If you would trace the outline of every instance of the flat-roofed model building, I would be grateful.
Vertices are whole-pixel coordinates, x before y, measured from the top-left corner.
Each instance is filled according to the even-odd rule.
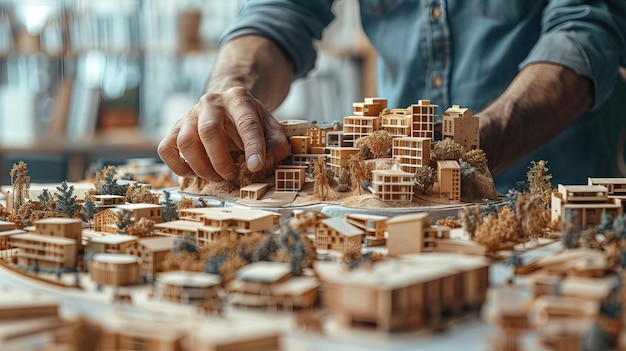
[[[292,166],[280,165],[275,171],[275,190],[278,191],[296,192],[302,189],[304,185],[306,178],[305,172],[307,167],[303,166]]]
[[[307,120],[288,119],[290,120],[283,120],[279,121],[283,132],[288,138],[295,136],[302,136],[306,135],[308,122]]]
[[[387,228],[388,236],[387,241],[388,255],[391,256],[410,253],[419,253],[424,251],[425,242],[424,237],[424,230],[429,227],[431,222],[430,217],[427,213],[416,213],[396,216],[387,220]]]
[[[69,218],[48,218],[35,221],[35,233],[56,237],[63,237],[75,240],[77,253],[83,247],[82,240],[82,220]]]
[[[254,183],[240,188],[240,196],[242,199],[259,200],[263,197],[269,186],[269,184],[265,183]]]
[[[383,201],[404,201],[408,202],[412,201],[412,197],[414,192],[414,183],[413,176],[414,174],[398,170],[389,169],[391,170],[374,170],[372,173],[372,180],[371,182],[372,194],[379,199]]]
[[[153,226],[153,235],[163,236],[182,237],[195,237],[199,228],[203,226],[203,223],[194,221],[180,220],[176,220],[167,222],[158,223]]]
[[[126,252],[126,249],[135,245],[138,239],[138,237],[130,235],[104,235],[102,236],[95,236],[91,237],[87,243],[86,252],[91,252],[92,254],[103,253],[122,253]]]
[[[6,261],[10,261],[13,257],[14,252],[13,247],[11,243],[11,237],[18,234],[23,234],[27,233],[27,231],[16,229],[8,230],[0,231],[0,259],[4,259]]]
[[[381,331],[396,331],[423,327],[440,318],[440,314],[447,311],[457,313],[466,307],[476,308],[485,300],[489,274],[489,262],[483,257],[475,257],[430,253],[390,259],[376,263],[369,269],[349,269],[345,266],[335,262],[319,261],[314,264],[315,272],[324,285],[322,300],[325,310],[332,312],[344,327],[372,327]]]
[[[329,154],[327,158],[328,161],[327,166],[337,175],[339,175],[342,169],[349,167],[349,157],[359,152],[360,150],[359,148],[349,147],[329,147]]]
[[[133,222],[137,222],[142,218],[152,220],[156,223],[160,223],[162,214],[162,206],[155,204],[143,204],[140,203],[136,204],[130,204],[118,205],[117,208],[126,211],[130,211],[132,214],[131,219]]]
[[[385,238],[385,233],[387,230],[387,223],[388,217],[384,216],[365,214],[353,213],[355,214],[346,214],[346,221],[351,224],[365,232],[366,238],[372,238],[375,240],[381,240]]]
[[[561,220],[576,221],[580,224],[582,229],[586,229],[587,227],[599,225],[601,222],[602,212],[614,218],[623,214],[622,206],[622,202],[619,198],[609,197],[608,190],[605,186],[597,185],[565,185],[559,184],[557,188],[558,192],[552,194],[551,201],[551,217],[553,221]]]
[[[39,234],[25,233],[27,234],[19,234],[11,236],[10,241],[12,246],[18,249],[17,257],[19,266],[47,270],[51,270],[55,271],[74,268],[76,265],[76,240],[63,237],[57,237]]]
[[[201,272],[178,271],[159,273],[157,276],[157,288],[158,296],[163,300],[181,303],[197,303],[210,300],[219,303],[219,299],[218,295],[220,288],[221,279],[220,275]]]
[[[430,155],[431,141],[429,138],[407,137],[393,138],[392,152],[394,161],[402,171],[414,174],[416,173],[418,168],[430,165]]]
[[[197,235],[196,239],[199,246],[205,246],[206,243],[215,240],[222,235],[226,235],[229,233],[235,233],[245,235],[267,231],[271,231],[275,225],[275,216],[272,212],[261,210],[256,210],[241,208],[206,208],[201,218],[203,221],[202,226],[198,227]]]
[[[438,105],[431,104],[430,100],[418,100],[418,103],[410,105],[407,109],[407,115],[412,116],[412,124],[411,137],[422,137],[434,140],[434,130],[435,110]]]
[[[454,160],[443,160],[441,161],[437,161],[437,165],[438,179],[440,194],[451,200],[455,200],[459,201],[461,197],[461,189],[460,166],[458,162]]]
[[[473,115],[471,110],[467,108],[462,108],[458,105],[453,105],[452,107],[448,108],[442,116],[442,138],[449,138],[459,145],[463,146],[464,150],[468,151],[480,148],[479,139],[479,117]]]
[[[310,138],[311,146],[310,153],[315,154],[323,154],[325,150],[326,144],[326,133],[333,131],[334,126],[331,124],[313,124],[307,128],[307,134]]]
[[[126,254],[116,254],[100,253],[94,255],[90,261],[89,268],[90,279],[97,284],[112,286],[121,286],[137,284],[140,280],[140,264],[137,256]]]
[[[355,141],[360,138],[368,136],[380,129],[380,117],[376,116],[345,116],[343,122],[343,140],[349,143],[353,146]]]
[[[406,109],[395,109],[387,113],[381,114],[381,129],[386,131],[396,138],[399,137],[406,137],[411,136],[413,118],[412,115],[408,115]]]
[[[616,178],[600,178],[588,177],[588,185],[599,185],[603,186],[607,188],[607,192],[609,196],[614,195],[626,195],[626,178],[614,177]]]
[[[12,222],[4,221],[0,220],[0,232],[4,231],[15,230],[16,228],[16,224]]]
[[[289,263],[264,261],[251,263],[239,269],[235,275],[235,279],[228,284],[229,300],[232,304],[259,307],[273,307],[297,309],[311,308],[317,300],[319,281],[314,277],[291,277],[291,267]]]

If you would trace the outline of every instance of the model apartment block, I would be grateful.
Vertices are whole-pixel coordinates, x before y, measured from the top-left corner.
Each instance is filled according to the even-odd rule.
[[[442,116],[442,138],[449,138],[463,147],[465,151],[480,149],[479,138],[479,117],[472,114],[472,111],[467,108],[462,108],[458,105],[453,105],[452,107],[448,108]]]
[[[56,271],[66,269],[70,269],[76,266],[76,257],[77,247],[75,239],[38,234],[27,233],[25,234],[19,234],[11,236],[10,241],[12,246],[18,249],[17,257],[19,266],[39,269]]]
[[[437,169],[440,194],[451,200],[455,200],[459,201],[461,197],[461,187],[460,166],[458,162],[454,160],[446,160],[442,161],[437,161]]]
[[[413,173],[390,169],[391,170],[376,170],[372,171],[371,191],[374,196],[383,201],[411,201],[414,193],[414,186]]]
[[[399,166],[400,170],[410,173],[415,174],[418,168],[430,165],[430,160],[431,141],[429,138],[409,137],[393,138],[392,153],[394,162]]]
[[[619,198],[611,197],[610,199],[607,187],[600,185],[566,185],[558,184],[558,193],[552,194],[551,201],[551,217],[553,221],[567,217],[568,220],[577,221],[583,229],[593,226],[599,225],[601,222],[602,213],[606,213],[614,218],[623,215],[622,202]]]

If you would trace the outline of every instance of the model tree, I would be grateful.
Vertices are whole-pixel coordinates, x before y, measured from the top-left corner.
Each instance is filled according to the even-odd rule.
[[[116,168],[113,166],[107,166],[100,172],[96,175],[96,179],[95,186],[97,192],[104,195],[117,195],[124,196],[126,193],[126,186],[124,185],[117,184],[116,175]]]
[[[12,213],[16,215],[19,209],[29,197],[30,183],[30,178],[27,174],[28,170],[25,162],[21,161],[17,164],[14,164],[10,172],[10,177],[13,188],[13,192]]]
[[[374,156],[378,158],[386,154],[391,147],[393,142],[393,137],[388,131],[382,130],[378,130],[371,134],[368,139],[367,145]]]
[[[49,189],[43,189],[41,194],[37,196],[40,203],[40,210],[44,211],[47,210],[52,210],[53,208],[52,206],[54,202],[54,198],[53,197],[48,190]]]
[[[454,142],[451,138],[447,138],[437,143],[433,148],[432,159],[436,161],[441,160],[459,160],[463,156],[465,152],[463,147]]]
[[[357,188],[358,194],[361,195],[362,193],[362,187],[363,181],[369,181],[372,177],[372,172],[375,165],[372,163],[368,163],[364,162],[364,158],[361,153],[357,153],[349,156],[349,170],[351,178],[350,182],[352,186]]]
[[[335,190],[338,192],[348,192],[350,189],[350,173],[348,169],[348,168],[343,167],[345,168],[342,168],[338,179],[338,184]]]
[[[118,229],[117,233],[120,234],[126,234],[127,230],[132,226],[132,212],[130,211],[121,210],[119,211],[115,211],[113,212],[117,219],[115,224]]]
[[[178,210],[189,209],[194,208],[194,202],[193,198],[189,197],[181,197],[181,198],[178,203]]]
[[[437,179],[437,176],[435,171],[432,167],[428,166],[422,166],[424,167],[419,167],[414,175],[414,180],[417,187],[422,190],[422,194],[426,194],[427,190],[434,184]]]
[[[148,219],[143,217],[138,221],[137,221],[129,227],[126,231],[126,235],[132,235],[138,237],[143,237],[152,235],[154,225],[156,224],[154,220]]]
[[[63,181],[60,186],[56,187],[58,191],[55,195],[57,200],[56,205],[56,210],[59,214],[67,217],[72,218],[79,206],[76,195],[74,195],[74,186],[68,186],[67,182]]]
[[[290,217],[284,215],[281,220],[279,241],[281,246],[287,253],[290,259],[292,271],[292,276],[301,276],[303,273],[303,263],[307,256],[307,253],[300,236],[299,232],[294,229],[290,224]]]
[[[545,207],[549,206],[551,202],[551,195],[553,191],[551,180],[552,176],[547,167],[547,161],[543,160],[538,161],[531,161],[531,165],[527,173],[527,177],[529,185],[529,192],[539,194],[541,201]]]
[[[164,196],[164,200],[165,201],[161,202],[162,208],[162,222],[168,222],[178,218],[178,207],[171,197],[171,193],[165,189],[163,192]]]
[[[91,221],[96,213],[96,209],[95,204],[91,198],[87,197],[84,201],[81,209],[81,213],[85,219],[86,219],[90,226],[90,230],[92,226]]]
[[[326,170],[326,158],[322,156],[323,157],[318,157],[314,164],[314,196],[321,201],[325,201],[334,199],[335,195],[332,190],[330,186],[330,182],[332,179],[328,180],[328,174]]]
[[[146,186],[132,184],[127,187],[125,197],[126,195],[126,201],[132,203],[154,204],[158,200],[151,190]]]

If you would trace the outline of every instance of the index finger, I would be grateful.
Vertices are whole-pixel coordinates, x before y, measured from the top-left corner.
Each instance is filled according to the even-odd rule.
[[[265,136],[262,122],[265,112],[260,102],[259,102],[243,88],[234,88],[225,93],[225,106],[229,115],[232,119],[243,143],[247,167],[252,172],[257,172],[261,170],[265,164],[266,154]]]

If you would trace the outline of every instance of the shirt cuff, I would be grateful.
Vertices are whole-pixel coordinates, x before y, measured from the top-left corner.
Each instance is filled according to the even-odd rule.
[[[234,38],[246,35],[258,35],[266,37],[281,47],[293,62],[295,78],[301,78],[314,68],[317,55],[313,43],[313,39],[320,39],[324,28],[333,18],[330,8],[324,15],[317,13],[313,14],[285,7],[275,6],[249,5],[242,9],[235,23],[226,29],[219,41],[220,46]]]

